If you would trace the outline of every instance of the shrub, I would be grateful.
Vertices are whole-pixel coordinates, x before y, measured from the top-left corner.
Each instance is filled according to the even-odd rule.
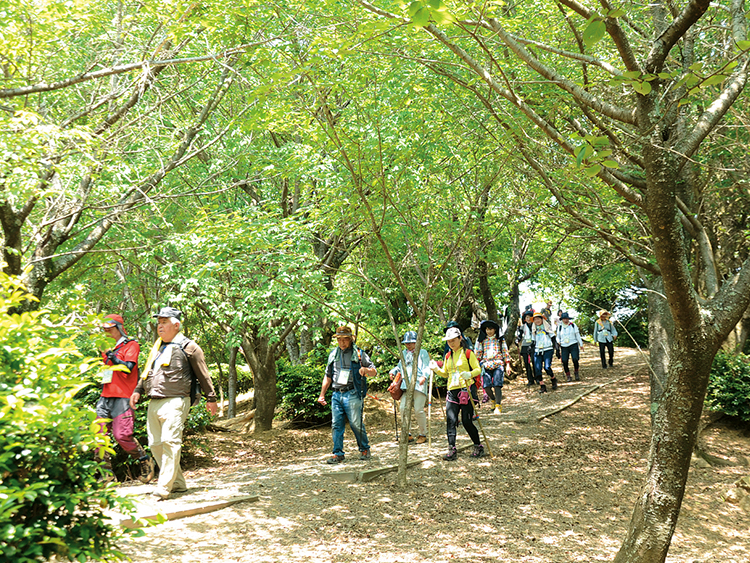
[[[331,419],[330,398],[328,405],[322,406],[317,402],[328,355],[327,349],[319,348],[310,353],[305,363],[294,365],[285,357],[277,361],[277,391],[279,399],[278,408],[279,416],[297,423],[317,424]]]
[[[714,359],[711,371],[705,403],[708,408],[723,412],[728,415],[737,417],[746,422],[750,422],[750,357],[743,354],[732,354],[720,351]]]
[[[116,550],[115,542],[125,531],[115,527],[102,511],[109,507],[131,515],[134,509],[132,502],[117,496],[113,488],[102,485],[97,481],[100,465],[93,453],[96,449],[112,451],[107,435],[98,433],[93,410],[75,398],[87,384],[85,374],[101,365],[96,358],[85,358],[73,343],[78,329],[46,311],[12,314],[28,296],[8,277],[0,274],[0,476],[0,560],[22,563],[46,560],[52,557],[80,561],[121,559],[125,556]]]

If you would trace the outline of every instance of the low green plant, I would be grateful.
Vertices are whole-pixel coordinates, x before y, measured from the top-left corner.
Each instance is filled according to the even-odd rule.
[[[277,361],[277,372],[278,416],[292,421],[296,423],[315,424],[330,420],[331,414],[330,403],[324,407],[317,402],[328,355],[327,349],[319,348],[309,354],[307,359],[304,363],[297,365],[292,364],[288,359],[282,358]]]
[[[723,412],[728,415],[737,417],[746,422],[750,422],[750,356],[743,354],[733,354],[721,351],[715,356],[712,366],[705,403],[708,408]]]
[[[47,311],[19,312],[30,297],[14,280],[0,273],[0,477],[0,560],[21,563],[45,561],[53,557],[76,561],[121,559],[125,556],[115,548],[118,538],[129,531],[118,528],[103,511],[109,508],[130,515],[135,510],[132,502],[117,495],[112,487],[100,483],[100,457],[105,451],[113,452],[109,438],[98,431],[95,411],[76,398],[89,383],[87,373],[98,370],[101,363],[95,358],[86,358],[73,343],[81,329]]]

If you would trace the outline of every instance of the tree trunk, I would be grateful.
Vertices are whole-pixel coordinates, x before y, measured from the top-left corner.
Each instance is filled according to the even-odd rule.
[[[691,456],[696,440],[712,360],[716,350],[706,341],[698,342],[683,337],[670,348],[669,392],[664,395],[654,417],[648,474],[636,504],[629,528],[627,537],[615,559],[615,563],[663,563],[667,555],[681,506],[690,465]]]
[[[296,335],[294,331],[287,335],[285,341],[286,349],[290,360],[293,365],[299,365],[301,360],[300,359],[300,347]]]
[[[649,280],[644,275],[644,281],[649,291],[647,295],[648,303],[648,322],[650,366],[650,398],[652,423],[658,405],[666,388],[669,365],[669,349],[674,337],[674,322],[667,302],[663,295],[664,289],[661,277]]]
[[[509,284],[509,294],[508,313],[509,317],[508,324],[505,331],[505,339],[509,346],[514,342],[515,336],[515,332],[518,326],[518,322],[520,318],[520,284],[515,280]]]
[[[482,298],[488,319],[499,322],[498,313],[496,302],[492,293],[489,282],[488,266],[485,260],[481,259],[477,263],[477,267],[479,282],[479,287]]]
[[[237,379],[237,371],[236,362],[238,351],[238,347],[234,347],[230,350],[228,374],[228,418],[234,418],[236,415]]]
[[[271,429],[274,416],[277,399],[276,383],[277,377],[275,362],[275,358],[269,345],[268,337],[257,335],[246,335],[243,339],[242,347],[253,373],[255,407],[256,411],[254,432],[258,434]]]
[[[300,360],[302,361],[306,360],[309,353],[313,350],[315,346],[312,337],[312,332],[305,328],[300,329]]]

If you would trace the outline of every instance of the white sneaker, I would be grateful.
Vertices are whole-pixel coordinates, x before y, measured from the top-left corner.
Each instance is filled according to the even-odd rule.
[[[496,406],[493,412],[493,414],[497,415],[501,414],[502,410],[502,408],[499,404],[498,406]]]

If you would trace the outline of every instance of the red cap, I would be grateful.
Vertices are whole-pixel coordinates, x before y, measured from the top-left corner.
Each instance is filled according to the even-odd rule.
[[[118,314],[111,314],[104,317],[109,320],[105,320],[102,325],[102,328],[110,328],[115,326],[119,329],[122,334],[126,334],[124,327],[124,321],[122,316]]]

